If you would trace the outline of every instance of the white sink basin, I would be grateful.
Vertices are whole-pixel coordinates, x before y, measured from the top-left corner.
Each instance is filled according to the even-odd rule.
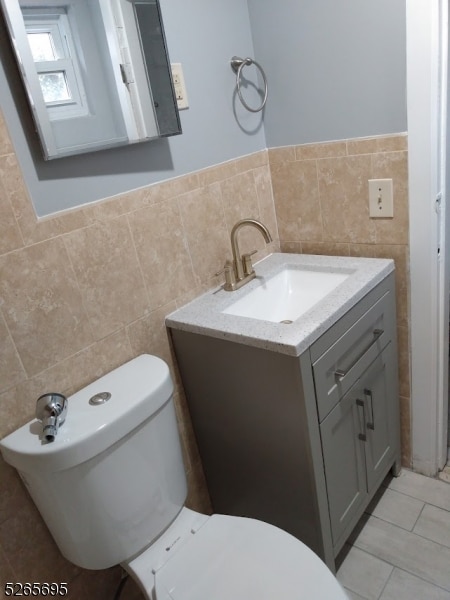
[[[273,322],[288,323],[293,322],[317,303],[344,281],[353,271],[341,272],[322,270],[312,270],[286,266],[282,271],[267,280],[263,280],[260,286],[252,290],[221,312],[228,314]]]

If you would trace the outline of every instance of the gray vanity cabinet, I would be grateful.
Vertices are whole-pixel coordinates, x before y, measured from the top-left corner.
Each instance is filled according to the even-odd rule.
[[[171,318],[169,328],[197,440],[214,512],[256,518],[276,525],[296,536],[316,552],[333,570],[336,556],[390,468],[398,469],[400,455],[397,374],[394,274],[390,273],[320,335],[299,355],[217,335],[210,331],[190,331]]]
[[[360,437],[361,426],[359,408],[357,404],[358,396],[357,390],[352,388],[342,399],[320,426],[330,520],[333,545],[337,544],[351,525],[355,516],[365,504],[367,496],[366,473],[363,443]]]
[[[347,537],[360,515],[360,507],[367,503],[367,499],[380,485],[398,450],[398,434],[396,430],[397,421],[393,412],[397,404],[391,392],[396,389],[393,368],[392,346],[390,343],[377,357],[328,415],[320,425],[333,546],[340,547]]]

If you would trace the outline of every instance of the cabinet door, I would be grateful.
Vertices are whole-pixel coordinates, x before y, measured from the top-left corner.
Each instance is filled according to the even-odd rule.
[[[364,431],[363,413],[358,393],[359,389],[355,384],[329,414],[320,426],[322,439],[324,466],[326,479],[333,544],[335,546],[340,543],[340,539],[352,522],[367,497],[364,451]]]
[[[369,493],[381,482],[386,473],[386,470],[391,462],[396,450],[396,433],[394,429],[396,422],[394,411],[396,404],[394,396],[396,388],[394,379],[396,363],[392,355],[392,347],[390,343],[382,353],[378,356],[361,377],[358,383],[359,399],[363,400],[366,425],[367,441],[365,445],[365,457],[367,472],[367,484]]]

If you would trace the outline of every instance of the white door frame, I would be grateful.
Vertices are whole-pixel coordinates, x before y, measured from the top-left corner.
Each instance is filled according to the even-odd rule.
[[[447,252],[445,241],[445,146],[447,51],[447,35],[448,25],[446,0],[406,0],[407,19],[407,95],[409,158],[410,253],[411,330],[411,437],[413,470],[432,476],[445,465],[447,428],[446,403],[448,371],[448,294],[443,292],[448,288],[447,270],[450,262],[445,260]],[[437,210],[436,199],[442,193],[441,210]],[[438,259],[438,247],[442,250]]]

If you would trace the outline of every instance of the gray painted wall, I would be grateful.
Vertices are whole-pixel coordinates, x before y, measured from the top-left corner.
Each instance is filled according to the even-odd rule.
[[[183,174],[269,147],[406,131],[406,77],[405,0],[283,0],[279,3],[272,0],[189,0],[161,0],[162,9],[171,61],[182,63],[186,82],[190,108],[181,112],[183,134],[173,138],[49,162],[43,162],[10,51],[0,26],[0,105],[5,115],[37,214],[41,216]],[[233,94],[235,77],[228,63],[234,54],[253,57],[263,65],[269,78],[269,98],[262,127],[261,112],[255,115],[244,110]],[[250,87],[245,90],[249,104],[256,104],[258,100]],[[244,72],[251,80],[255,70],[247,67]]]
[[[16,75],[16,67],[4,34],[4,26],[0,27],[0,105],[7,122],[37,214],[41,216],[183,174],[266,148],[265,138],[260,116],[249,113],[234,102],[235,77],[228,63],[234,54],[254,55],[246,0],[189,0],[161,0],[161,4],[171,62],[182,62],[190,106],[189,110],[181,111],[183,134],[172,138],[139,144],[123,148],[45,162],[42,158],[21,87]]]
[[[406,13],[405,0],[305,0],[248,0],[256,58],[265,68],[270,84],[270,95],[265,116],[266,139],[269,147],[402,132],[407,130],[406,113]]]

